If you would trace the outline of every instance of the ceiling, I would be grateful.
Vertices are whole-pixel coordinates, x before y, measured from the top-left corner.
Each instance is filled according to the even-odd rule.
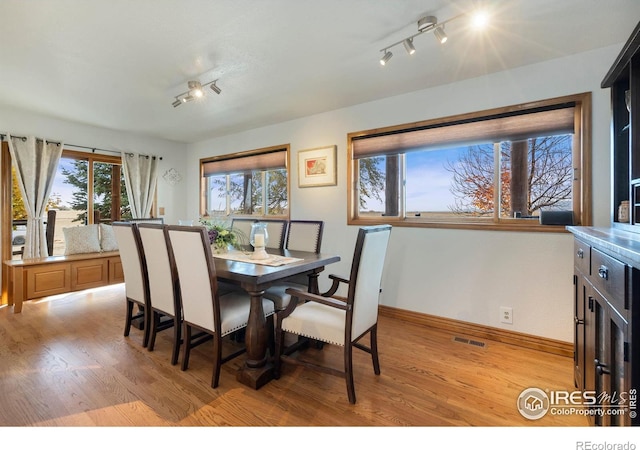
[[[487,0],[482,2],[491,16],[490,27],[480,33],[470,30],[464,17],[446,24],[448,43],[439,45],[431,34],[415,37],[416,54],[408,56],[402,45],[392,49],[394,56],[385,67],[379,66],[380,49],[417,32],[417,20],[426,15],[436,15],[441,22],[472,8],[478,0],[24,0],[0,0],[0,105],[76,122],[182,142],[194,142],[348,106],[598,48],[625,42],[640,18],[640,0]],[[173,97],[187,90],[189,79],[204,83],[217,79],[222,92],[218,96],[210,90],[204,99],[172,108]],[[603,62],[603,77],[612,61]]]

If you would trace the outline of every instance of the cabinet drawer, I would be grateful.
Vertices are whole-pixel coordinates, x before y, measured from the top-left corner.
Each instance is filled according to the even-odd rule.
[[[590,275],[591,248],[591,246],[577,239],[574,239],[574,264],[577,269],[585,275]]]
[[[69,291],[71,285],[70,264],[66,263],[54,264],[29,267],[26,271],[26,291],[26,299],[34,299],[64,293]]]
[[[595,249],[592,250],[591,280],[594,285],[607,299],[618,310],[628,309],[627,296],[627,285],[628,269],[627,265],[620,261]]]
[[[96,260],[79,261],[71,263],[71,290],[77,290],[103,286],[107,285],[109,280],[108,273],[108,260],[103,258]]]

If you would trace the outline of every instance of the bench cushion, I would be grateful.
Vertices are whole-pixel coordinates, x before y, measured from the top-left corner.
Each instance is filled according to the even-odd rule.
[[[98,231],[98,225],[91,225],[63,228],[63,231],[65,239],[65,255],[69,255],[83,253],[99,253],[101,250]]]

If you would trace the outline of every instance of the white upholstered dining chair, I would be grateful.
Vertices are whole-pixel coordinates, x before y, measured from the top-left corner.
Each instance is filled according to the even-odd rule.
[[[150,323],[148,350],[153,352],[157,333],[156,332],[173,327],[172,349],[171,364],[175,365],[178,361],[181,335],[181,309],[177,273],[171,263],[170,253],[171,249],[167,241],[164,229],[166,225],[148,222],[138,223],[138,227],[147,269],[149,287]]]
[[[275,376],[280,377],[281,361],[293,362],[345,378],[349,402],[353,404],[356,400],[353,373],[352,351],[354,346],[371,354],[375,374],[380,375],[380,368],[377,345],[378,304],[385,257],[391,230],[391,225],[380,225],[359,228],[349,280],[333,275],[328,276],[334,282],[328,291],[318,296],[301,290],[286,289],[291,296],[291,300],[287,308],[276,315],[276,333]],[[344,368],[340,370],[332,367],[318,365],[282,354],[285,332],[327,343],[343,347]],[[341,283],[347,284],[347,298],[339,297],[335,295]],[[359,342],[367,334],[371,335],[369,348]]]
[[[288,231],[286,239],[285,249],[320,253],[324,223],[323,221],[291,220],[289,222]],[[285,290],[291,288],[302,290],[311,291],[309,276],[305,274],[300,274],[285,280],[267,288],[262,296],[274,302],[275,311],[283,310],[288,304],[291,297]]]
[[[265,219],[261,220],[250,218],[233,218],[231,225],[232,230],[240,232],[241,238],[240,240],[245,244],[249,245],[249,239],[252,226],[254,222],[262,222],[267,224],[268,241],[265,248],[282,249],[284,246],[287,230],[288,223],[286,220],[274,219]]]
[[[136,223],[113,222],[113,229],[118,245],[120,258],[124,272],[126,303],[126,311],[124,336],[129,336],[132,322],[138,319],[142,319],[143,341],[143,347],[147,347],[149,339],[150,320],[149,295],[147,272],[138,228]],[[138,306],[138,312],[134,314],[134,306]]]
[[[214,367],[211,386],[215,389],[219,383],[221,365],[244,352],[245,348],[222,357],[222,338],[247,326],[250,309],[250,296],[244,292],[234,291],[221,296],[218,292],[216,272],[207,231],[204,227],[169,225],[166,230],[178,275],[183,313],[183,351],[182,370],[188,369],[191,348],[213,338],[214,344]],[[271,316],[274,312],[272,301],[262,300],[265,317]],[[194,329],[199,333],[193,334]]]

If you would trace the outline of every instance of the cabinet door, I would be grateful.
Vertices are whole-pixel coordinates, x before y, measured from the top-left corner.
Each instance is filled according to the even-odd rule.
[[[630,425],[630,419],[625,409],[628,405],[628,395],[630,388],[630,365],[628,361],[628,323],[598,292],[594,291],[593,296],[593,316],[595,343],[595,356],[593,360],[593,371],[595,379],[595,390],[599,405],[603,410],[603,414],[594,415],[595,425]]]
[[[71,290],[77,290],[103,286],[108,285],[108,262],[106,258],[100,258],[93,260],[75,261],[71,263]]]
[[[603,420],[605,425],[630,425],[630,418],[626,410],[628,406],[628,395],[631,388],[630,383],[630,365],[628,359],[628,323],[616,310],[609,305],[605,315],[605,334],[608,338],[604,354],[605,359],[596,366],[596,376],[601,376],[605,380],[604,384],[606,391],[605,401],[610,412]]]
[[[70,291],[71,281],[71,268],[69,263],[61,263],[59,264],[50,264],[36,265],[28,267],[26,271],[27,283],[26,281],[27,291],[26,299],[34,299],[64,293]]]
[[[584,390],[585,365],[585,303],[587,300],[587,282],[578,270],[574,275],[574,382],[577,389]]]

